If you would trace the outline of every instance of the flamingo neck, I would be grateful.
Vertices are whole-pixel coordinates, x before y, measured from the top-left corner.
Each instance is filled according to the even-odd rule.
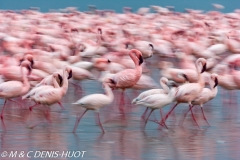
[[[104,84],[104,88],[107,96],[109,97],[111,101],[113,100],[114,96],[112,92],[112,89],[106,84]]]
[[[65,95],[67,91],[68,87],[68,81],[66,73],[66,67],[63,71],[63,84],[61,88],[62,94]]]
[[[99,34],[101,33],[97,34],[97,42],[96,42],[99,47],[100,47],[102,43],[102,39],[103,39],[101,34]]]
[[[24,93],[29,91],[30,87],[29,81],[28,81],[26,73],[23,71],[23,67],[21,65],[21,70],[23,85],[22,92]]]
[[[129,54],[130,58],[132,59],[134,63],[136,68],[141,65],[139,65],[139,60],[137,59],[135,51],[136,52],[140,52],[138,50],[134,49],[132,49]]]
[[[52,80],[54,88],[60,88],[59,84],[57,83],[55,75],[54,77],[53,75]]]
[[[164,83],[164,82],[160,80],[160,83],[162,87],[166,94],[167,93],[168,95],[169,91],[169,87],[165,84],[167,83]]]
[[[202,77],[201,72],[200,61],[198,61],[197,60],[196,65],[198,76],[198,83],[202,86],[204,86],[205,83],[203,78]]]

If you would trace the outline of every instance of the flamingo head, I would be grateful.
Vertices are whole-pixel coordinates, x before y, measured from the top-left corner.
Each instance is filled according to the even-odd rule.
[[[26,67],[28,70],[29,71],[28,74],[29,76],[31,73],[32,69],[29,61],[23,61],[21,64],[22,67]]]
[[[139,64],[140,66],[143,62],[143,58],[141,54],[138,58],[139,58]]]
[[[59,81],[59,85],[61,86],[63,81],[63,79],[61,75],[57,72],[56,72],[52,74],[54,75],[53,76],[56,80],[58,77]]]
[[[98,33],[102,35],[102,29],[100,28],[98,28]]]
[[[202,65],[202,69],[200,73],[202,73],[206,71],[207,67],[207,63],[206,59],[202,58],[200,58],[196,61],[196,65],[199,65],[200,62]]]
[[[150,58],[152,56],[154,52],[154,48],[153,44],[149,44],[149,46],[151,50],[151,55]]]
[[[154,50],[154,46],[151,44],[148,45],[150,46],[152,51]]]
[[[108,85],[110,88],[115,89],[116,87],[116,83],[113,79],[109,78],[105,78],[103,82],[103,83]]]
[[[72,70],[70,69],[68,73],[69,73],[68,79],[72,78]]]
[[[179,73],[178,76],[178,78],[184,79],[185,81],[189,82],[189,80],[186,74],[182,73]]]
[[[26,60],[27,60],[31,63],[31,67],[33,67],[34,63],[33,56],[29,54],[27,55],[26,56]]]
[[[109,59],[105,58],[94,58],[93,61],[94,64],[97,65],[101,63],[111,63],[111,61]]]
[[[68,79],[72,78],[72,71],[71,67],[67,66],[65,66],[64,71],[67,71],[68,73]]]

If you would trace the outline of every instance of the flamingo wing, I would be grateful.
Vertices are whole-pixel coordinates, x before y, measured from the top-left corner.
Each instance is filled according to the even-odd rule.
[[[186,96],[193,95],[196,93],[198,93],[202,91],[201,86],[199,84],[195,83],[187,83],[189,84],[185,84],[183,85],[178,87],[176,91],[175,96],[176,97],[182,96],[182,97]]]
[[[140,78],[140,75],[139,77],[135,74],[135,70],[131,69],[127,69],[125,70],[124,70],[116,74],[113,78],[114,82],[116,83],[116,87],[125,88],[131,87],[137,83],[137,82]]]
[[[23,83],[19,81],[9,81],[7,82],[1,83],[0,86],[0,96],[3,95],[1,96],[6,96],[15,97],[19,95],[20,94],[21,94]]]
[[[93,95],[89,95],[82,98],[73,104],[79,105],[85,108],[89,108],[96,109],[103,107],[111,103],[112,101],[109,97],[103,94],[91,94]]]

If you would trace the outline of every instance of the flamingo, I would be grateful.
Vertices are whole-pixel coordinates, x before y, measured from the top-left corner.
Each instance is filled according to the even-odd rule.
[[[210,125],[207,120],[204,114],[203,108],[203,104],[204,104],[216,97],[216,96],[218,92],[218,87],[217,89],[218,82],[218,78],[217,80],[218,75],[216,74],[211,74],[211,75],[210,79],[211,77],[209,84],[210,82],[210,85],[211,89],[207,88],[204,88],[201,93],[199,97],[193,101],[192,100],[192,105],[191,109],[192,107],[193,109],[194,105],[199,105],[201,108],[204,120],[206,121],[209,126],[210,126]],[[185,114],[183,119],[179,125],[183,124],[185,118],[187,114],[190,110],[190,108]]]
[[[135,65],[135,69],[126,69],[117,73],[111,78],[110,79],[112,83],[111,82],[111,87],[114,88],[121,88],[122,90],[121,98],[121,102],[119,106],[119,109],[122,113],[123,111],[123,106],[121,106],[124,100],[124,90],[128,88],[130,88],[135,85],[140,78],[142,74],[142,68],[141,63],[142,65],[143,61],[142,53],[136,49],[131,49],[129,53],[129,55],[133,61]]]
[[[171,103],[174,99],[175,97],[174,93],[177,91],[173,87],[169,92],[169,87],[168,90],[168,94],[154,94],[146,97],[136,102],[136,104],[145,106],[146,107],[147,107],[145,112],[143,113],[147,112],[147,109],[150,108],[151,110],[145,121],[143,129],[146,125],[150,115],[156,109],[160,109],[166,106]],[[168,80],[167,78],[163,77],[163,80],[167,82]],[[164,123],[163,123],[165,126],[167,128],[166,124]]]
[[[84,97],[77,101],[77,102],[71,104],[73,104],[82,107],[86,109],[83,113],[83,114],[78,117],[77,117],[75,125],[73,131],[75,134],[78,125],[80,121],[83,116],[88,110],[92,110],[96,112],[96,117],[98,118],[98,122],[103,133],[105,133],[105,132],[100,121],[99,112],[100,108],[101,108],[107,105],[111,104],[114,98],[114,96],[111,90],[111,89],[108,84],[110,79],[106,79],[103,83],[104,88],[106,93],[106,95],[102,94],[92,94]]]
[[[143,99],[148,96],[155,94],[167,94],[169,91],[169,89],[167,85],[168,79],[164,77],[163,76],[160,80],[160,83],[163,89],[152,89],[142,92],[139,96],[134,99],[133,98],[132,104],[135,104],[139,101]]]
[[[160,79],[160,83],[163,89],[152,89],[142,92],[139,96],[134,99],[133,98],[132,104],[136,104],[137,102],[142,100],[143,99],[149,96],[156,94],[168,94],[170,89],[169,89],[168,85],[170,81],[165,77],[163,77]],[[186,80],[187,82],[188,80],[186,76],[187,75],[181,74],[179,74],[179,78],[180,76],[181,78]],[[142,119],[144,119],[148,109],[147,107],[146,109],[142,116],[141,115]],[[162,111],[160,107],[160,113],[162,116]],[[172,85],[175,86],[176,86],[176,84]]]
[[[33,106],[29,107],[30,111],[32,108],[38,104],[41,104],[47,106],[51,106],[51,105],[59,102],[66,93],[68,88],[68,81],[66,71],[67,73],[67,65],[63,70],[63,85],[60,87],[55,87],[57,88],[52,87],[40,86],[38,90],[33,94],[26,96],[35,102],[36,104]],[[57,86],[58,86],[57,82],[54,82],[54,85]],[[49,113],[49,108],[47,108],[47,113]],[[54,79],[53,77],[53,81],[56,81],[55,77]],[[24,97],[26,97],[25,95]]]
[[[11,65],[9,66],[5,66],[1,68],[0,69],[1,74],[3,75],[3,79],[8,80],[14,80],[21,81],[24,73],[25,74],[30,71],[28,71],[28,70],[24,68],[23,72],[20,70],[22,70],[21,66],[19,68],[19,66]],[[28,61],[32,64],[30,66],[32,69],[32,67],[34,63],[33,59],[31,55],[28,55],[26,56],[20,61],[20,66],[22,61]]]
[[[206,69],[206,61],[204,58],[200,58],[196,60],[196,65],[198,76],[199,78],[198,83],[186,83],[178,87],[175,96],[175,101],[177,102],[173,107],[167,114],[163,120],[162,118],[162,122],[167,120],[168,117],[174,109],[179,103],[188,103],[192,114],[192,117],[197,125],[198,125],[196,121],[194,117],[193,113],[191,109],[192,104],[190,103],[193,101],[197,98],[202,91],[204,86],[204,82],[202,76],[201,78],[201,73],[203,73]],[[199,128],[200,130],[200,127],[198,126]]]
[[[31,70],[30,63],[27,61],[23,61],[21,65],[21,74],[23,75],[22,78],[22,82],[20,81],[10,81],[4,82],[0,84],[0,96],[1,98],[5,98],[4,106],[3,106],[1,114],[1,119],[3,119],[3,115],[4,109],[6,105],[7,100],[13,101],[10,99],[13,98],[21,96],[25,94],[29,91],[30,87],[30,85],[27,78],[27,74],[28,73],[24,72],[23,67],[27,67],[28,71],[29,69],[29,74]]]
[[[43,90],[51,88],[60,88],[62,86],[62,82],[63,80],[62,75],[58,72],[56,72],[49,76],[45,78],[48,78],[46,79],[45,79],[33,88],[26,94],[22,96],[22,100],[23,99],[29,98],[33,96],[38,92],[41,90]],[[66,70],[69,74],[68,75],[68,79],[70,79],[72,75],[72,73],[71,68],[67,67],[66,66]],[[31,112],[32,108],[41,103],[34,103],[36,104],[28,108]],[[62,109],[65,109],[62,105],[60,101],[56,103],[58,103]],[[49,82],[50,79],[53,82]],[[48,82],[45,82],[46,81]]]

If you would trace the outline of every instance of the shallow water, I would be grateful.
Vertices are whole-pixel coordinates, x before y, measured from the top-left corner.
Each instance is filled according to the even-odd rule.
[[[120,91],[115,91],[115,99],[114,103],[100,111],[100,117],[106,133],[102,134],[101,129],[96,125],[95,120],[94,113],[90,111],[86,113],[81,121],[75,134],[72,133],[77,115],[81,114],[84,110],[76,106],[70,104],[81,98],[81,94],[86,95],[98,92],[103,94],[103,90],[101,84],[94,81],[84,81],[82,85],[84,92],[76,91],[70,84],[69,91],[62,101],[66,110],[63,110],[57,105],[52,106],[50,114],[51,123],[41,124],[32,129],[27,128],[34,124],[45,120],[45,108],[41,106],[34,108],[31,114],[27,107],[34,103],[27,101],[23,103],[23,109],[11,102],[7,102],[7,107],[4,113],[4,122],[7,131],[3,131],[3,122],[1,125],[0,139],[1,153],[6,150],[8,154],[12,151],[24,151],[25,155],[23,159],[101,159],[108,160],[112,159],[116,160],[165,159],[182,159],[186,160],[199,159],[216,159],[220,160],[231,159],[238,159],[240,156],[240,139],[239,135],[240,131],[240,122],[238,110],[238,105],[233,101],[229,103],[226,95],[224,101],[221,95],[221,90],[219,87],[219,95],[212,101],[204,106],[205,114],[211,126],[209,128],[207,123],[203,120],[200,107],[196,106],[193,110],[197,121],[201,128],[199,131],[192,118],[190,113],[186,118],[183,126],[178,126],[179,120],[183,117],[183,113],[189,108],[184,104],[178,106],[173,114],[171,114],[167,122],[168,130],[153,122],[149,121],[144,131],[141,130],[141,116],[145,108],[139,106],[137,107],[131,106],[130,101],[134,98],[136,93],[130,90],[126,94],[126,108],[130,109],[126,114],[126,119],[124,122],[121,116],[119,116],[117,106],[117,101]],[[58,151],[59,155],[55,158],[42,158],[37,154],[36,156],[36,151]],[[83,158],[68,157],[60,154],[68,152],[78,151],[86,151]],[[157,119],[161,118],[158,110],[154,111]],[[172,106],[168,106],[163,109],[165,114]],[[157,81],[159,72],[156,70],[154,76]],[[26,157],[27,151],[34,151],[29,154],[30,158]],[[17,159],[15,158],[1,158],[0,159]],[[155,119],[152,114],[151,119]]]

